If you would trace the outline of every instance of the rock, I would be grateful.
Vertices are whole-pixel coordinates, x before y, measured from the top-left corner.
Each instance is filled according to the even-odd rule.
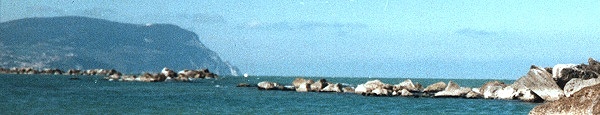
[[[168,69],[170,68],[164,67],[161,72],[161,74],[167,77],[171,77],[172,78],[177,77],[177,73],[176,73],[172,70]]]
[[[429,93],[433,93],[441,91],[445,89],[446,87],[446,83],[445,83],[441,81],[436,83],[435,83],[426,87],[423,91],[424,92]]]
[[[129,76],[127,75],[123,75],[120,80],[121,81],[131,82],[132,81],[136,81],[136,76],[134,75]]]
[[[354,92],[358,94],[362,94],[371,92],[372,91],[368,89],[362,84],[361,84],[357,85],[357,86],[354,90]]]
[[[579,69],[575,67],[578,65],[574,64],[558,64],[554,66],[551,73],[552,73],[552,76],[553,80],[557,81],[558,85],[560,86],[564,86],[565,83],[569,81],[572,77],[573,76],[568,75],[566,75],[575,70],[572,69],[580,70]],[[562,74],[562,73],[564,69],[565,71],[565,74]],[[569,70],[565,70],[565,69],[569,68],[567,69]]]
[[[199,71],[194,70],[190,70],[184,69],[186,70],[179,71],[177,76],[179,77],[188,78],[204,78],[204,74],[203,74]]]
[[[81,70],[73,69],[71,69],[66,72],[68,76],[69,75],[81,75]]]
[[[355,93],[355,92],[354,88],[350,87],[346,87],[342,88],[342,91],[345,93]]]
[[[43,69],[41,73],[44,74],[49,74],[60,75],[64,73],[62,70],[54,68],[55,69],[51,69],[47,68],[45,69]]]
[[[175,81],[185,82],[189,82],[192,80],[190,79],[194,79],[193,78],[183,75],[179,75],[179,76],[174,78]]]
[[[406,79],[406,80],[396,85],[394,85],[394,88],[399,90],[393,90],[396,91],[403,89],[406,89],[410,91],[420,91],[420,89],[414,84],[413,83],[410,79]]]
[[[109,76],[104,79],[106,79],[110,81],[117,80],[121,79],[121,75],[109,75]]]
[[[472,90],[468,92],[465,96],[465,98],[480,98],[484,95],[480,95],[482,94],[475,92],[477,91]]]
[[[457,84],[452,81],[449,81],[447,85],[447,87],[445,87],[445,89],[434,94],[434,97],[461,97],[468,93],[471,89],[469,88],[462,88]]]
[[[499,90],[497,90],[495,94],[496,94],[496,99],[501,99],[510,100],[514,99],[516,94],[515,95],[516,91],[512,86],[509,86],[505,87]]]
[[[521,89],[517,89],[517,95],[515,95],[515,97],[522,101],[527,102],[539,102],[544,101],[541,98],[532,91],[530,89],[522,88]]]
[[[400,96],[413,96],[414,94],[410,92],[410,91],[406,89],[402,89],[400,93]]]
[[[310,89],[311,91],[315,91],[317,92],[322,90],[320,89],[322,89],[327,85],[327,81],[324,79],[320,79],[320,80],[312,84],[310,84]]]
[[[235,86],[237,87],[251,87],[250,84],[246,83],[240,83]]]
[[[599,73],[600,73],[600,62],[599,62],[594,59],[590,57],[588,60],[588,62],[589,66],[585,67],[585,69]]]
[[[296,86],[296,91],[299,92],[306,92],[310,91],[310,84],[309,84],[306,82],[305,82],[301,84],[297,87]]]
[[[388,95],[392,92],[393,86],[384,83],[379,80],[371,80],[373,81],[368,81],[364,84],[361,84],[356,87],[355,92],[355,93],[362,94],[371,95],[369,94],[373,93],[376,95]],[[377,89],[377,91],[373,91],[376,89]]]
[[[372,89],[372,93],[378,96],[389,96],[390,94],[390,92],[386,89],[385,89],[382,87],[379,87],[375,88],[373,91]]]
[[[342,92],[341,86],[342,85],[338,83],[332,84],[333,83],[328,83],[328,84],[325,88],[321,89],[321,92]]]
[[[564,91],[564,93],[566,97],[569,97],[574,93],[585,87],[591,86],[593,85],[600,84],[600,79],[598,78],[594,78],[585,80],[580,78],[574,78],[565,84]]]
[[[423,89],[422,85],[418,84],[419,83],[414,83],[409,79],[406,80],[398,84],[393,86],[393,90],[395,91],[399,91],[403,89],[407,89],[408,91],[415,92],[421,92]]]
[[[575,93],[570,97],[566,97],[552,102],[548,102],[537,106],[532,109],[529,114],[534,115],[558,114],[588,114],[592,115],[592,114],[596,115],[600,114],[600,85],[595,85],[586,87]]]
[[[277,88],[278,84],[273,82],[265,81],[261,82],[260,82],[257,84],[258,88],[258,89],[265,90],[272,90]]]
[[[542,69],[534,65],[532,65],[527,75],[523,77],[522,77],[515,81],[515,84],[519,84],[524,85],[527,89],[531,89],[534,93],[541,97],[544,101],[554,101],[559,99],[564,96],[564,92],[556,83],[552,78],[551,74],[545,71],[547,70],[543,69]]]
[[[493,99],[496,98],[496,91],[500,90],[505,87],[507,86],[503,82],[497,81],[490,81],[492,82],[487,82],[479,88],[479,92],[482,94],[483,98],[489,99]]]
[[[277,86],[276,88],[280,90],[287,91],[294,91],[297,89],[292,85],[287,85],[283,86]]]
[[[294,87],[298,87],[302,84],[306,82],[307,82],[307,80],[303,78],[295,78],[295,79],[292,83]]]

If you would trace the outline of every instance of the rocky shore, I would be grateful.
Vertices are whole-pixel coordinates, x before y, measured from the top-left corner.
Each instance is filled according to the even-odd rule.
[[[260,82],[255,86],[262,90],[283,90],[301,92],[329,92],[352,93],[367,96],[401,96],[424,97],[448,97],[478,99],[489,99],[518,100],[526,102],[544,102],[545,104],[532,110],[530,114],[562,113],[571,114],[599,114],[600,109],[598,92],[600,92],[600,79],[597,78],[600,76],[600,63],[592,58],[588,58],[588,64],[558,64],[553,67],[542,68],[534,65],[531,66],[527,74],[518,79],[512,84],[508,84],[498,81],[490,81],[477,88],[463,87],[452,81],[445,82],[441,81],[424,87],[418,83],[414,83],[409,79],[397,84],[390,84],[384,83],[379,80],[373,80],[354,86],[354,85],[332,82],[322,79],[316,81],[309,79],[301,78],[297,78],[288,85],[267,81]],[[243,83],[237,86],[243,87],[252,86]],[[573,108],[568,110],[562,110],[562,108]]]
[[[151,73],[145,72],[141,74],[137,75],[126,75],[116,70],[112,69],[94,69],[84,70],[74,69],[70,69],[66,72],[59,69],[47,69],[49,68],[39,70],[37,69],[27,67],[23,68],[18,68],[14,67],[12,68],[0,68],[0,74],[27,74],[34,75],[32,74],[55,75],[65,75],[74,76],[71,80],[76,80],[78,76],[104,76],[104,79],[111,81],[128,81],[151,82],[156,82],[175,81],[188,82],[199,79],[209,79],[218,78],[217,74],[212,73],[207,69],[190,70],[186,69],[182,70],[177,73],[170,69],[165,67],[160,73]]]

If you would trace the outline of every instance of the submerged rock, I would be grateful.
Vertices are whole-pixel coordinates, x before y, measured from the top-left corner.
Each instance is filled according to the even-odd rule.
[[[239,84],[235,86],[237,87],[251,87],[251,85],[247,83],[239,83]]]
[[[600,114],[600,85],[595,85],[583,88],[579,91],[574,93],[571,97],[562,98],[556,101],[550,102],[545,103],[537,106],[532,109],[529,114],[536,115],[559,114],[592,114],[596,115]]]

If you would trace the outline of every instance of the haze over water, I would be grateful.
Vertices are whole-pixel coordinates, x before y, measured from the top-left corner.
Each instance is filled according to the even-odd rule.
[[[532,64],[544,67],[562,63],[582,63],[581,59],[600,57],[599,48],[600,9],[600,2],[591,0],[571,1],[517,1],[399,1],[393,0],[377,1],[355,0],[310,1],[302,0],[280,1],[245,1],[223,0],[181,1],[84,1],[80,0],[62,1],[14,1],[2,0],[0,4],[0,22],[30,17],[48,17],[73,15],[100,18],[119,22],[143,24],[158,23],[168,23],[177,25],[197,33],[206,46],[220,54],[222,58],[239,67],[241,71],[253,75],[284,76],[316,76],[361,77],[424,78],[468,78],[516,79],[525,74]]]

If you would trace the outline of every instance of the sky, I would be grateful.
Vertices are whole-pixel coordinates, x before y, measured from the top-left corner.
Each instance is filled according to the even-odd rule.
[[[563,63],[587,63],[588,57],[600,58],[600,1],[594,0],[569,1],[551,0],[459,1],[449,1],[427,0],[416,1],[382,0],[377,1],[361,0],[207,0],[194,1],[174,0],[165,1],[153,0],[104,0],[100,1],[84,0],[0,0],[0,22],[30,17],[83,16],[137,24],[160,23],[174,24],[197,33],[204,45],[220,54],[221,58],[239,67],[242,72],[252,75],[285,76],[363,77],[423,78],[516,79],[526,74],[531,65],[549,67]]]

